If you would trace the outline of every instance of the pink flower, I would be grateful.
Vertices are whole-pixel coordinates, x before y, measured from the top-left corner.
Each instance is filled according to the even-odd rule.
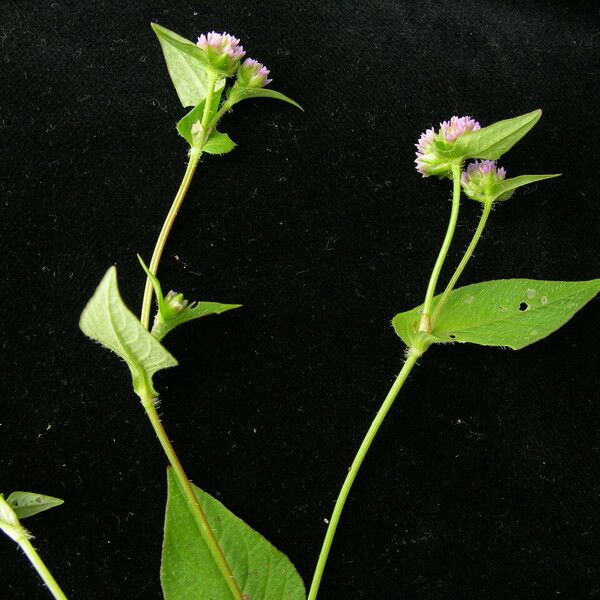
[[[240,40],[229,34],[213,32],[205,34],[199,36],[196,45],[206,52],[212,66],[217,70],[228,76],[232,75],[237,69],[241,60],[246,53],[240,44]]]
[[[422,133],[416,145],[417,149],[415,162],[417,171],[425,177],[433,175],[441,177],[448,177],[450,173],[450,163],[445,157],[441,155],[437,146],[439,144],[449,148],[459,137],[465,133],[477,130],[481,128],[480,124],[469,116],[460,117],[454,116],[448,121],[443,121],[440,125],[440,129],[436,132],[434,128],[431,128]]]
[[[273,79],[267,79],[270,72],[264,65],[253,59],[247,58],[242,64],[238,70],[237,75],[237,84],[244,87],[264,87],[270,83]]]

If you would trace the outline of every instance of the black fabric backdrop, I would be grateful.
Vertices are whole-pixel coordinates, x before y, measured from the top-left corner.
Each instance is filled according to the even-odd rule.
[[[76,324],[81,310],[109,265],[117,264],[123,297],[137,312],[144,279],[134,253],[148,257],[185,167],[186,146],[173,127],[183,114],[149,23],[154,20],[190,38],[212,28],[238,34],[250,54],[270,66],[275,87],[304,104],[305,114],[273,100],[244,103],[221,126],[240,144],[231,155],[204,159],[168,244],[160,274],[167,288],[183,289],[190,297],[243,303],[244,309],[180,329],[166,343],[182,365],[158,376],[164,424],[192,478],[284,551],[309,583],[337,491],[364,433],[402,363],[404,347],[389,325],[393,314],[419,304],[450,212],[448,184],[420,178],[413,168],[414,144],[421,131],[454,114],[472,114],[484,124],[542,107],[545,114],[536,129],[501,161],[511,173],[563,172],[563,178],[524,189],[497,210],[463,282],[508,277],[587,279],[599,276],[598,93],[600,26],[596,2],[305,2],[40,2],[4,0],[0,6],[1,94],[0,98],[1,306],[0,491],[35,490],[65,498],[65,506],[27,521],[43,557],[72,598],[160,598],[159,567],[165,488],[165,459],[130,387],[128,371],[115,357],[84,339]],[[595,300],[554,336],[520,352],[464,345],[434,348],[419,363],[375,443],[352,492],[326,573],[321,598],[496,599],[600,598],[599,353],[600,304]],[[48,597],[34,572],[9,539],[0,539],[0,597],[20,599]],[[450,261],[455,262],[476,224],[479,206],[465,201]]]

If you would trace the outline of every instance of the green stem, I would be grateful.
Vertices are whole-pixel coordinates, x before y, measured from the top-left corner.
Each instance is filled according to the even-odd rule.
[[[460,164],[453,164],[452,169],[453,191],[452,206],[450,219],[444,240],[432,272],[426,293],[419,328],[420,331],[431,332],[431,322],[430,317],[432,304],[436,286],[454,234],[458,217],[461,191],[460,180],[461,168]]]
[[[215,561],[233,596],[237,600],[243,600],[242,594],[236,582],[233,574],[202,508],[199,503],[188,478],[176,453],[163,427],[155,406],[154,398],[148,396],[142,402],[151,423],[167,457],[174,470],[182,490],[186,498],[193,517],[203,539],[210,551]]]
[[[189,480],[160,420],[155,405],[155,400],[150,394],[142,398],[142,404],[159,441],[177,477],[182,490],[186,497],[190,510],[202,537],[210,551],[235,600],[243,600],[242,594],[203,510],[198,501]],[[149,268],[151,274],[156,275],[164,248],[176,217],[185,197],[196,169],[201,153],[201,148],[211,132],[208,123],[215,84],[215,79],[211,79],[209,83],[201,124],[203,128],[196,145],[191,148],[189,162],[181,184],[163,225],[155,246]],[[149,328],[150,311],[153,295],[153,290],[150,278],[147,278],[145,287],[140,320],[145,328]]]
[[[445,303],[449,294],[454,288],[460,276],[464,270],[472,255],[479,241],[488,219],[493,202],[486,199],[484,206],[477,228],[465,253],[462,259],[445,289],[434,311],[431,321],[432,327],[439,316],[442,307]]]
[[[67,600],[67,598],[43,561],[27,537],[22,536],[16,540],[19,545],[30,561],[33,566],[36,570],[56,600]]]
[[[360,446],[338,496],[327,530],[308,596],[308,600],[316,600],[318,591],[328,557],[339,521],[350,490],[367,453],[381,425],[392,406],[399,392],[413,367],[422,353],[413,349],[409,349],[407,359],[386,397]]]
[[[165,245],[180,208],[184,200],[197,166],[201,153],[198,149],[192,148],[189,161],[181,184],[170,209],[164,222],[155,246],[149,267],[149,271],[154,275],[156,275]],[[153,296],[153,288],[150,278],[146,278],[140,321],[144,327],[149,328],[150,314]]]

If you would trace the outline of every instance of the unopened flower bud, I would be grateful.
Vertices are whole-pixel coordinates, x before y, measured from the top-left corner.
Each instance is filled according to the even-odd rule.
[[[465,195],[474,200],[484,202],[495,198],[502,200],[507,199],[512,192],[507,192],[504,197],[498,197],[498,184],[504,180],[506,176],[506,171],[503,167],[498,168],[496,162],[491,160],[483,160],[470,163],[461,175],[461,184]]]
[[[240,40],[224,32],[220,34],[213,31],[207,34],[200,35],[197,41],[197,45],[207,53],[211,66],[218,72],[224,76],[230,76],[234,74],[238,68],[240,61],[246,53],[240,44]]]
[[[237,85],[245,87],[265,87],[273,80],[268,78],[270,72],[264,65],[253,59],[247,58],[240,66],[237,72]]]
[[[169,291],[167,295],[165,296],[163,305],[160,312],[164,320],[172,318],[184,310],[188,304],[188,300],[185,299],[183,294],[172,291]]]
[[[441,122],[438,132],[433,128],[426,130],[415,145],[417,149],[415,162],[417,171],[425,177],[434,175],[441,178],[448,177],[451,172],[451,162],[443,153],[450,150],[457,139],[462,135],[468,132],[477,130],[481,128],[480,124],[469,116],[460,117],[454,116],[450,120]]]

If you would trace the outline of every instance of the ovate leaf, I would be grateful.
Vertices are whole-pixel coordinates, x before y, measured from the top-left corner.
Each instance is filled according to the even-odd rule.
[[[235,148],[237,144],[226,134],[213,130],[208,139],[202,148],[202,151],[211,154],[226,154]]]
[[[509,119],[500,121],[478,130],[466,133],[457,138],[448,154],[448,158],[473,158],[497,160],[532,129],[541,117],[541,110],[536,110],[529,113]]]
[[[157,393],[153,388],[152,377],[158,371],[178,364],[175,358],[145,329],[137,318],[126,306],[120,296],[117,284],[117,274],[114,266],[109,269],[82,313],[79,325],[83,332],[89,337],[99,342],[122,358],[128,366],[131,372],[134,390],[141,398],[156,397]]]
[[[50,496],[27,492],[15,491],[9,495],[6,501],[11,507],[18,518],[23,519],[63,504],[63,500]]]
[[[561,175],[559,174],[549,174],[545,175],[523,175],[503,180],[496,184],[494,188],[493,197],[493,201],[501,201],[506,200],[511,197],[515,189],[533,183],[547,179],[558,177]]]
[[[507,347],[517,350],[546,337],[564,324],[600,291],[600,279],[577,282],[551,281],[524,279],[505,279],[473,284],[452,291],[443,307],[431,333],[436,343],[469,342],[482,345]],[[395,331],[407,345],[412,346],[422,306],[412,310],[398,314],[393,320]],[[440,295],[434,298],[433,307],[437,306]]]
[[[266,540],[207,493],[194,486],[194,492],[215,534],[216,538],[243,595],[250,600],[305,600],[306,596],[303,582],[289,559]],[[200,535],[185,497],[173,472],[168,469],[168,494],[161,571],[161,580],[165,600],[231,600],[231,593],[212,556]]]
[[[207,95],[210,67],[208,56],[202,49],[192,42],[170,30],[155,23],[151,25],[159,40],[165,59],[168,71],[179,98],[184,107],[198,105]],[[224,86],[225,80],[221,77],[217,82],[215,89],[220,91]]]
[[[288,103],[302,110],[304,110],[300,105],[290,98],[279,92],[266,88],[259,88],[234,85],[230,90],[228,94],[228,103],[232,106],[246,99],[255,98],[268,98],[277,99]]]

